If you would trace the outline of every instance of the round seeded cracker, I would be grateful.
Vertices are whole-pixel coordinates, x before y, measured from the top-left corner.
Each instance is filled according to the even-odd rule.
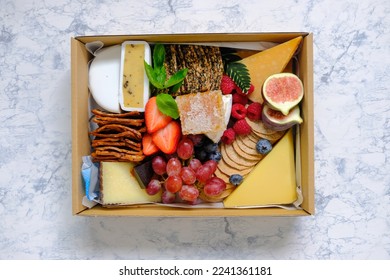
[[[250,172],[253,168],[254,167],[249,167],[245,169],[241,170],[239,170],[234,167],[233,167],[226,163],[226,161],[222,158],[218,163],[218,169],[223,173],[228,175],[229,176],[233,174],[239,174],[242,176],[244,176],[250,173]]]
[[[243,150],[241,148],[238,142],[239,141],[234,141],[232,145],[232,148],[237,151],[236,152],[240,154],[244,157],[249,160],[258,161],[263,157],[259,154],[251,154],[247,153]]]
[[[250,155],[255,156],[258,158],[260,157],[261,159],[261,154],[258,153],[256,149],[256,143],[253,142],[249,140],[238,137],[236,140],[237,144],[241,150]]]
[[[276,142],[280,139],[281,139],[285,132],[286,131],[278,131],[280,132],[276,132],[273,134],[263,134],[256,132],[254,132],[259,138],[266,139],[270,141],[271,143],[272,144]]]
[[[257,143],[260,138],[259,136],[258,136],[253,132],[247,135],[247,136],[249,139],[250,140],[255,143]]]
[[[275,132],[275,131],[271,129],[266,127],[262,121],[253,121],[247,118],[246,119],[247,122],[251,128],[253,132],[263,134],[274,134]]]
[[[221,154],[225,161],[231,166],[235,167],[240,170],[245,169],[248,167],[250,167],[254,166],[257,162],[257,160],[251,160],[245,157],[245,154],[239,153],[233,148],[232,150],[230,147],[229,151],[227,150],[225,145],[224,145],[222,146],[221,147]]]
[[[221,179],[226,183],[228,184],[229,182],[229,176],[223,173],[217,168],[215,172],[214,171],[215,176]]]
[[[231,188],[227,188],[220,194],[216,196],[207,196],[202,189],[199,194],[199,198],[203,200],[203,201],[210,202],[219,202],[223,201],[223,199],[230,195],[235,189],[235,187]]]

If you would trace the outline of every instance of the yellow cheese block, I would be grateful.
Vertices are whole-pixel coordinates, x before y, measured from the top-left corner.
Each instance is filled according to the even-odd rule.
[[[283,137],[273,148],[269,154],[265,156],[237,188],[234,192],[227,197],[224,201],[224,207],[230,207],[259,206],[274,204],[288,204],[293,202],[297,199],[296,188],[296,182],[294,158],[294,150],[292,130],[290,129]]]
[[[283,71],[291,59],[298,47],[303,37],[300,36],[291,40],[258,53],[245,58],[240,61],[247,66],[251,78],[251,82],[254,86],[254,91],[248,96],[251,101],[263,103],[262,91],[262,87],[265,80],[270,76],[274,74],[283,72]]]
[[[122,205],[141,204],[161,201],[161,192],[152,196],[148,195],[145,190],[141,188],[134,174],[134,163],[128,162],[101,162],[100,167],[100,187],[102,204],[107,206],[112,205]]]

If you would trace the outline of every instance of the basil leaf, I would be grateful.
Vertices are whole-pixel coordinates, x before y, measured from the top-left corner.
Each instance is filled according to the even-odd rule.
[[[173,118],[174,119],[178,119],[179,115],[178,107],[175,100],[171,95],[165,93],[161,93],[156,96],[156,101],[158,109],[164,114],[169,116]]]
[[[169,80],[164,84],[164,88],[168,88],[182,81],[183,81],[187,74],[188,70],[189,69],[185,68],[177,72],[169,78]]]
[[[165,50],[164,46],[160,44],[156,44],[153,51],[153,67],[156,68],[154,69],[163,67],[165,58]]]
[[[183,81],[180,82],[173,86],[169,89],[169,93],[175,93],[179,90],[183,83]]]
[[[152,67],[145,61],[144,60],[144,64],[145,72],[148,78],[150,83],[155,87],[160,89],[163,88],[163,83],[159,83],[158,78]]]
[[[155,72],[156,78],[158,83],[161,84],[162,87],[160,88],[163,88],[166,80],[166,72],[165,67],[156,68],[155,66],[154,70],[154,74]]]

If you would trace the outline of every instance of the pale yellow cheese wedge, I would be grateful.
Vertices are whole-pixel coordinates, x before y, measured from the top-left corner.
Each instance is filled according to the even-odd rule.
[[[101,162],[100,169],[100,188],[103,205],[122,205],[141,204],[161,201],[161,192],[152,196],[148,195],[145,190],[141,188],[134,174],[134,163],[128,162]]]
[[[254,86],[254,92],[253,92],[247,96],[251,101],[263,103],[262,91],[262,87],[265,80],[271,75],[283,72],[283,71],[291,59],[298,47],[303,37],[300,36],[291,40],[258,53],[245,58],[241,60],[241,63],[245,64],[247,67],[251,78],[251,82]]]
[[[260,206],[274,204],[288,204],[293,202],[297,199],[296,188],[296,181],[294,159],[294,149],[292,132],[291,128],[265,157],[249,174],[233,193],[228,196],[223,202],[225,207],[229,207]]]

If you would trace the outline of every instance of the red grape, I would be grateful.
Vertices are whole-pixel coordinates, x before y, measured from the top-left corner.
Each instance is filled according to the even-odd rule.
[[[212,176],[213,172],[210,166],[204,164],[198,168],[196,172],[196,176],[197,180],[201,183],[206,183],[207,180]]]
[[[164,158],[160,156],[157,156],[152,159],[152,167],[154,172],[159,175],[162,175],[166,173],[166,168],[167,164]]]
[[[173,203],[175,200],[176,199],[176,195],[175,194],[168,191],[164,191],[162,194],[162,203],[167,204]]]
[[[165,186],[166,190],[167,190],[172,193],[176,193],[177,192],[181,189],[182,185],[182,180],[180,176],[176,175],[172,175],[168,177],[165,182]]]
[[[202,146],[203,143],[205,139],[205,136],[202,134],[191,134],[186,136],[191,139],[195,147],[199,147]]]
[[[156,179],[152,179],[148,184],[146,188],[146,192],[150,195],[154,195],[158,193],[161,189],[161,183],[160,181]]]
[[[195,201],[198,197],[199,196],[199,192],[197,188],[193,185],[183,185],[179,193],[179,195],[182,200],[191,202]]]
[[[188,164],[189,168],[190,168],[194,171],[196,172],[196,171],[202,164],[200,160],[196,158],[192,158],[189,162]]]
[[[204,186],[204,193],[209,196],[216,196],[222,193],[226,188],[226,183],[221,179],[217,177],[213,177],[209,179]]]
[[[180,174],[182,180],[184,184],[188,184],[189,185],[194,184],[196,180],[196,176],[195,171],[188,167],[182,167]]]
[[[170,158],[167,163],[166,170],[166,171],[169,177],[170,176],[175,175],[179,175],[181,170],[181,163],[179,159],[177,158]]]
[[[176,152],[177,152],[178,157],[184,160],[186,160],[190,158],[193,155],[194,151],[194,146],[192,140],[188,138],[183,138],[178,144]]]
[[[217,167],[217,162],[213,160],[209,160],[203,164],[206,165],[210,166],[211,170],[212,170],[212,174],[216,171]]]

